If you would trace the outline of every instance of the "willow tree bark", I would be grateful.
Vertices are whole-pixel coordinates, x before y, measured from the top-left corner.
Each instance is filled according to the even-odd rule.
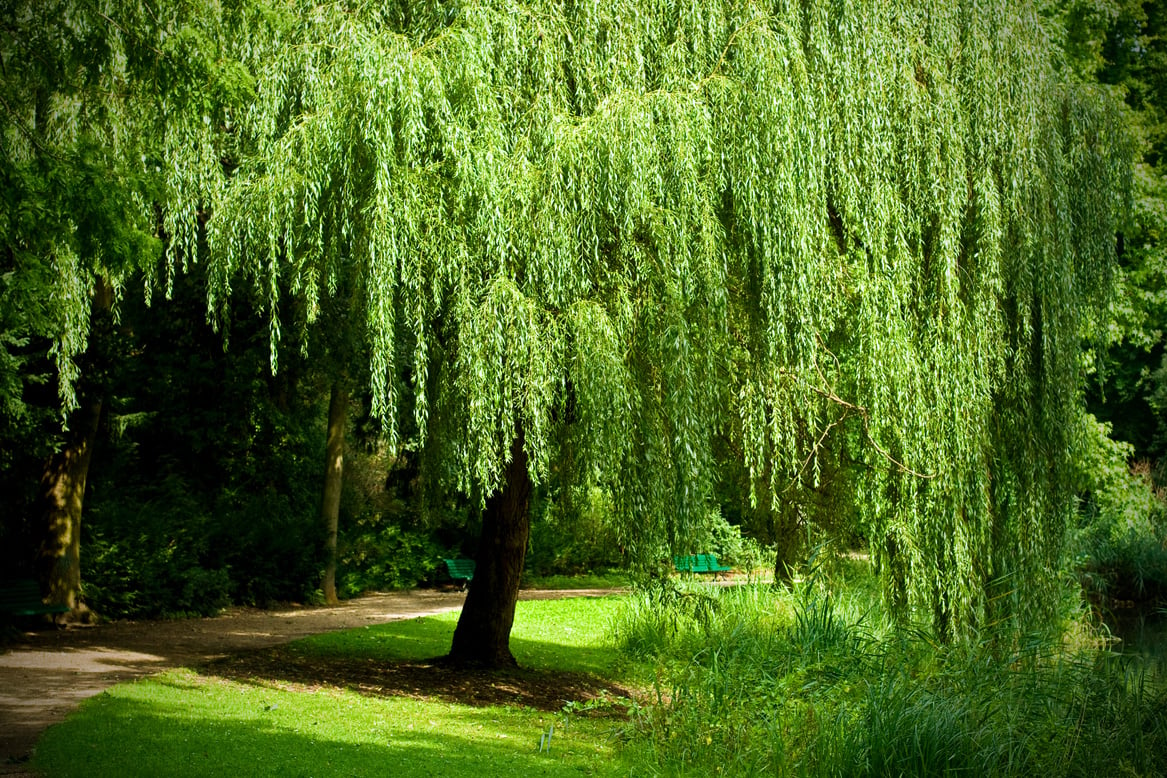
[[[521,427],[512,443],[501,487],[486,502],[476,568],[455,632],[447,660],[452,664],[487,668],[514,667],[517,663],[508,646],[530,531],[529,505],[532,488],[526,455],[523,448],[524,436]]]
[[[37,572],[47,602],[69,606],[70,611],[61,619],[74,620],[84,618],[88,608],[81,602],[80,539],[84,497],[89,470],[103,406],[103,390],[91,385],[82,395],[80,405],[70,416],[70,425],[64,445],[46,461],[40,482],[44,534],[37,561]],[[107,336],[100,319],[109,316],[112,306],[112,287],[100,276],[96,284],[90,340],[87,357],[101,350],[100,338]]]
[[[348,388],[344,380],[337,380],[332,385],[330,398],[326,450],[326,468],[323,493],[322,516],[326,531],[326,563],[322,585],[324,597],[328,604],[336,604],[338,600],[336,589],[337,545],[340,500],[343,482],[344,448],[349,400]]]

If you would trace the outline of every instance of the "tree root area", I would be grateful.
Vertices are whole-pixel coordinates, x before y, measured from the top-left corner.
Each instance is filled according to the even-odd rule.
[[[227,680],[295,691],[313,691],[325,689],[346,689],[366,696],[387,697],[404,697],[477,706],[516,705],[551,712],[562,710],[569,702],[586,703],[605,697],[632,699],[633,691],[590,674],[520,668],[489,670],[452,667],[438,658],[430,660],[390,662],[372,659],[311,656],[282,646],[234,655],[205,664],[204,672]],[[602,706],[595,715],[623,715],[624,705]]]

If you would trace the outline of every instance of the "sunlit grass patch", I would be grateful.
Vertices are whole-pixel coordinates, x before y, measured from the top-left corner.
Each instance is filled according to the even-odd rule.
[[[622,597],[613,596],[597,598],[575,598],[518,602],[510,644],[517,661],[525,668],[608,674],[621,662],[621,656],[609,639],[610,626]],[[341,656],[382,661],[426,660],[441,656],[448,652],[459,613],[452,612],[429,617],[319,635],[297,641],[288,647],[292,650],[318,656]]]
[[[474,707],[401,698],[370,698],[346,690],[287,691],[205,677],[189,670],[178,670],[139,682],[120,685],[87,702],[80,711],[47,733],[38,749],[34,767],[50,776],[252,776],[393,775],[397,776],[464,775],[613,775],[622,773],[607,737],[610,721],[575,717],[567,728],[557,726],[550,753],[537,751],[540,735],[562,716],[509,706]]]
[[[32,766],[49,776],[362,775],[616,775],[630,772],[610,736],[616,723],[610,718],[563,714],[561,706],[548,711],[520,704],[465,704],[420,693],[414,696],[365,692],[336,683],[301,683],[278,678],[230,676],[228,662],[197,670],[178,670],[133,683],[119,685],[90,700],[63,723],[46,732]],[[502,683],[555,683],[560,676],[605,672],[595,686],[610,678],[618,656],[607,640],[608,623],[617,603],[611,599],[520,602],[512,644],[528,675],[506,676]],[[311,637],[277,650],[329,667],[355,662],[372,668],[422,660],[445,652],[458,614],[442,615]],[[554,724],[549,750],[538,751],[540,740]],[[482,686],[497,681],[483,676]]]
[[[427,661],[447,651],[456,613],[314,637],[284,647],[115,687],[46,735],[33,766],[49,775],[497,775],[977,775],[1022,776],[1160,775],[1167,773],[1167,688],[1103,652],[1073,651],[1039,636],[1028,641],[937,643],[924,632],[892,625],[863,576],[848,574],[846,581],[807,581],[790,590],[761,586],[726,588],[692,582],[617,598],[520,602],[512,643],[524,669],[498,673],[460,673]],[[594,702],[602,715],[563,713],[571,700]],[[635,702],[611,703],[627,687],[638,688]],[[550,753],[537,749],[554,724]]]

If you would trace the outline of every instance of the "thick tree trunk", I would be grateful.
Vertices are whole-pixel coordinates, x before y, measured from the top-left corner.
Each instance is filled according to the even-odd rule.
[[[43,591],[48,602],[66,605],[71,609],[65,618],[80,618],[85,609],[78,600],[81,586],[80,563],[80,536],[83,502],[88,473],[102,408],[102,399],[98,397],[85,400],[72,416],[72,428],[65,446],[46,461],[41,481],[45,534],[39,554],[38,567]]]
[[[89,469],[103,407],[103,391],[93,386],[82,392],[80,405],[70,417],[70,426],[64,446],[47,460],[40,483],[44,534],[37,561],[37,571],[47,602],[69,606],[70,610],[61,620],[85,620],[89,611],[79,599],[81,584],[80,561],[80,540],[83,503]],[[112,307],[112,288],[100,277],[96,284],[89,352],[100,354],[101,345],[95,342],[103,336],[104,327],[97,325],[100,318],[108,315]]]
[[[530,531],[529,505],[532,487],[523,446],[523,434],[521,428],[511,446],[510,457],[501,487],[486,502],[476,570],[456,628],[447,661],[456,665],[492,668],[517,666],[509,647],[509,640]]]
[[[774,544],[775,552],[775,567],[773,573],[775,583],[790,587],[794,580],[794,567],[797,563],[797,558],[793,555],[789,553],[789,549],[783,542],[778,542]]]
[[[326,563],[322,586],[326,602],[335,605],[338,601],[336,590],[337,542],[340,500],[343,481],[344,447],[349,399],[348,387],[341,378],[333,383],[330,399],[326,451],[326,469],[323,493],[322,518],[326,529]]]

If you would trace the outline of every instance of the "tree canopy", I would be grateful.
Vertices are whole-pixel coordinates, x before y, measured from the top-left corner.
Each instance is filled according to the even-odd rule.
[[[902,600],[963,627],[986,622],[991,601],[1013,616],[1042,601],[1071,506],[1063,465],[1080,426],[1078,338],[1090,307],[1106,303],[1128,167],[1127,146],[1105,96],[1059,78],[1054,47],[1037,12],[1025,3],[628,3],[279,4],[223,14],[250,99],[226,113],[215,142],[175,144],[176,191],[197,191],[206,210],[213,304],[241,274],[264,292],[273,311],[285,286],[306,300],[309,319],[343,278],[356,278],[369,334],[374,408],[397,437],[407,394],[419,445],[439,446],[453,486],[485,497],[495,490],[520,427],[533,479],[544,479],[556,456],[568,449],[582,479],[613,485],[632,543],[655,549],[686,535],[709,488],[712,433],[739,424],[748,465],[769,475],[775,501],[789,482],[814,481],[824,452],[852,458],[856,513]],[[170,210],[176,249],[196,253],[188,215]]]
[[[1026,2],[841,0],[831,3],[616,0],[325,3],[274,0],[182,7],[169,19],[135,19],[155,35],[118,50],[129,63],[142,51],[173,52],[140,89],[165,94],[143,162],[165,180],[156,200],[170,264],[206,262],[212,315],[226,326],[230,290],[250,285],[270,315],[273,368],[279,360],[281,305],[295,299],[306,327],[342,289],[363,318],[374,410],[394,443],[428,449],[442,483],[485,500],[501,488],[518,439],[535,482],[561,467],[581,482],[611,487],[629,547],[645,559],[682,544],[701,522],[715,472],[714,437],[731,430],[763,500],[819,485],[825,460],[848,463],[840,478],[895,601],[958,633],[1006,617],[1028,622],[1050,605],[1071,499],[1065,464],[1079,433],[1079,338],[1085,318],[1108,298],[1130,150],[1106,95],[1067,81],[1056,68],[1057,50],[1038,12]],[[134,27],[97,3],[89,16],[108,20],[110,39]]]

